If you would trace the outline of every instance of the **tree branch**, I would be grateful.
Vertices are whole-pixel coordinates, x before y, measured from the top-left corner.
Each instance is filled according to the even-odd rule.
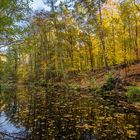
[[[16,40],[16,41],[5,43],[0,43],[0,48],[3,48],[17,43],[22,42],[24,41],[22,40]]]
[[[140,12],[140,7],[137,6],[139,5],[137,5],[135,0],[134,0],[134,4],[138,11]]]

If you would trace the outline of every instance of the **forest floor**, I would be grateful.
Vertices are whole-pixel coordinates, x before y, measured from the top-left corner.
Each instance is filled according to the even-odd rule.
[[[116,102],[116,106],[120,106],[119,107],[121,111],[121,108],[125,108],[125,109],[135,113],[138,115],[140,115],[140,101],[129,101],[129,98],[128,98],[126,93],[129,92],[129,87],[136,87],[140,89],[140,63],[131,64],[131,65],[127,67],[121,67],[121,66],[116,69],[115,68],[108,71],[104,69],[93,72],[88,73],[86,76],[81,74],[77,75],[73,78],[73,76],[70,81],[70,82],[74,87],[74,85],[78,85],[82,92],[84,96],[89,96],[85,94],[84,94],[86,90],[89,90],[89,88],[93,88],[103,89],[103,97],[105,100],[109,100],[114,104],[112,101]],[[111,89],[109,89],[108,80],[111,76],[112,79],[114,79],[114,81],[112,81]],[[139,98],[140,100],[140,93],[134,93],[135,94],[133,98]],[[137,91],[133,91],[136,92],[138,92]],[[138,91],[139,92],[140,92],[140,90]]]
[[[10,97],[7,99],[14,97],[15,102],[20,103],[24,107],[26,103],[31,106],[33,102],[36,102],[38,106],[34,108],[37,110],[30,110],[35,111],[41,110],[41,115],[44,116],[43,112],[45,112],[46,108],[46,104],[44,104],[44,97],[47,98],[48,103],[47,106],[55,115],[50,119],[50,113],[49,116],[49,123],[51,119],[54,123],[57,119],[61,122],[58,118],[62,118],[64,126],[67,126],[67,121],[70,125],[70,120],[75,120],[81,116],[80,122],[78,122],[75,126],[72,121],[72,128],[77,130],[81,130],[78,132],[83,132],[83,130],[90,130],[98,128],[99,134],[104,134],[109,134],[109,139],[112,132],[116,135],[120,135],[121,130],[122,132],[121,136],[125,136],[124,135],[125,130],[131,136],[138,134],[137,139],[140,139],[139,133],[140,131],[139,123],[140,125],[140,63],[136,63],[124,68],[121,66],[117,68],[113,68],[108,71],[106,69],[96,70],[95,72],[79,73],[71,73],[66,81],[69,88],[69,92],[67,89],[63,89],[63,86],[67,86],[61,82],[56,83],[56,85],[48,85],[47,90],[45,84],[45,90],[39,85],[40,90],[35,84],[35,89],[31,86],[29,94],[27,94],[28,88],[24,91],[24,85],[20,85],[19,89],[22,90],[17,94],[11,94],[11,88],[10,91]],[[1,101],[1,110],[4,110],[5,106],[5,102]],[[5,135],[11,138],[11,135],[6,134],[0,131],[0,135]],[[127,93],[132,93],[132,99],[135,99],[131,101]],[[132,130],[127,127],[127,126],[131,126]],[[31,99],[28,104],[28,99],[27,98]],[[8,101],[8,105],[12,105]],[[93,122],[97,122],[97,128],[95,123]],[[43,94],[45,93],[51,93],[49,94]],[[60,112],[60,116],[56,116],[59,114]],[[139,100],[134,100],[138,98]],[[41,120],[43,124],[45,123]],[[91,114],[91,110],[93,111]],[[40,113],[39,118],[40,120]],[[32,121],[32,114],[31,119]]]
[[[75,75],[75,77],[73,76],[71,76],[70,81],[70,83],[74,83],[78,85],[83,89],[87,89],[90,85],[90,84],[94,85],[93,84],[98,87],[100,87],[104,85],[107,81],[107,80],[110,76],[114,78],[117,77],[118,77],[123,80],[125,80],[125,82],[131,85],[140,86],[140,63],[136,63],[134,64],[133,64],[129,66],[124,68],[120,67],[116,68],[118,69],[112,68],[112,69],[108,71],[105,69],[96,70],[95,72],[89,72],[86,76],[83,74]]]

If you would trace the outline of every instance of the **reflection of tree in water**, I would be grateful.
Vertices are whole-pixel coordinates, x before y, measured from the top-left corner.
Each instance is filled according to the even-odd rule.
[[[54,139],[59,140],[83,140],[106,139],[127,139],[132,137],[139,138],[138,129],[138,125],[139,125],[137,117],[134,113],[127,112],[122,107],[120,108],[115,105],[109,100],[104,100],[100,95],[90,94],[85,94],[77,92],[72,91],[70,92],[60,91],[54,89],[34,88],[14,88],[15,89],[10,89],[4,92],[3,97],[4,95],[5,109],[4,107],[5,114],[9,117],[11,122],[16,126],[21,125],[26,127],[26,132],[30,132],[31,136],[27,135],[28,139],[35,140],[50,140]]]
[[[0,139],[3,140],[7,140],[20,139],[25,137],[25,135],[26,135],[24,130],[22,126],[22,129],[21,126],[20,121],[17,116],[17,119],[16,117],[18,114],[19,109],[18,104],[19,106],[17,98],[17,87],[16,86],[12,87],[4,88],[3,89],[1,93],[1,100],[2,102],[0,110],[1,108],[1,114],[0,118],[2,122],[0,125]]]
[[[8,90],[7,87],[4,91],[4,93],[3,98],[5,99],[3,99],[5,103],[5,106],[4,111],[8,118],[12,118],[11,119],[11,121],[15,121],[12,119],[16,113],[17,115],[18,113],[18,108],[19,110],[18,106],[17,93],[17,87],[15,86],[13,87],[8,87]]]

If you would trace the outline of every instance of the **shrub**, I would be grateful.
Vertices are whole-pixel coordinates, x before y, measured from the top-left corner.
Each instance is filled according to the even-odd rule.
[[[104,84],[103,88],[105,91],[114,89],[115,85],[114,84],[114,80],[111,72],[109,72],[106,76],[106,81],[107,81],[105,85]]]
[[[140,87],[134,86],[129,86],[128,89],[127,93],[126,93],[130,101],[132,101],[136,102],[140,101]]]

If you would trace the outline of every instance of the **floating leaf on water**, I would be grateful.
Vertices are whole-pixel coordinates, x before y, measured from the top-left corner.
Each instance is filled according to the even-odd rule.
[[[42,125],[46,124],[44,123],[46,122],[41,122]]]
[[[117,117],[118,119],[121,118],[119,119],[124,119],[125,114],[117,113],[116,112],[115,117]]]
[[[98,117],[98,119],[103,120],[106,118],[103,116],[102,117]]]
[[[37,116],[37,118],[42,118],[42,116]]]
[[[60,105],[59,101],[58,103],[54,103],[54,105],[57,105],[55,106]]]
[[[131,138],[135,138],[137,134],[137,132],[136,131],[128,130],[127,131],[128,137]]]
[[[40,132],[36,132],[37,136],[39,133]]]
[[[129,127],[127,128],[130,129],[134,128],[134,126],[130,124],[126,124],[128,125],[125,127]]]
[[[69,105],[72,105],[74,103],[72,102],[68,102]]]
[[[69,114],[68,114],[63,117],[68,118],[70,118],[74,116],[70,114]]]
[[[77,125],[74,127],[78,128],[87,129],[93,128],[93,126],[86,124],[82,125]]]
[[[111,121],[112,119],[112,117],[108,117],[107,116],[106,121]]]
[[[60,108],[65,108],[67,106],[60,106]]]

